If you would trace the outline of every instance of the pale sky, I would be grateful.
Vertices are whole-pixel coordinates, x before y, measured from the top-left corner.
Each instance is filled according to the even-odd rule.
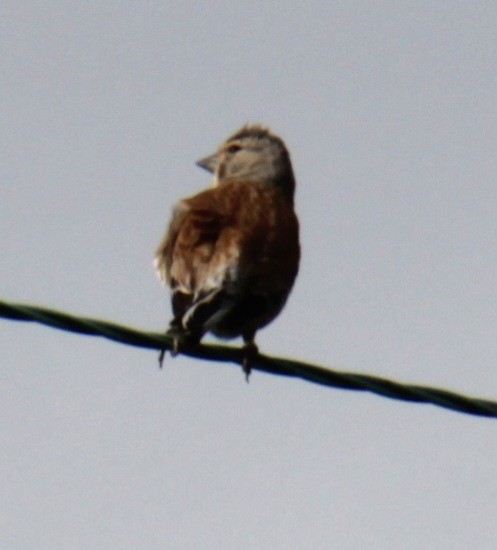
[[[497,6],[489,2],[137,2],[22,2],[5,0],[0,9],[1,136],[0,161],[0,299],[35,304],[155,331],[165,330],[170,317],[169,297],[154,274],[152,259],[176,201],[209,186],[209,176],[193,164],[246,122],[262,122],[287,141],[297,178],[296,208],[301,221],[302,265],[296,285],[282,316],[257,335],[261,351],[343,370],[373,374],[497,400]],[[409,404],[361,393],[323,388],[301,381],[254,373],[247,386],[240,368],[179,357],[158,370],[155,353],[34,325],[0,320],[0,549],[330,549],[492,549],[497,547],[497,420],[472,417],[429,406]]]

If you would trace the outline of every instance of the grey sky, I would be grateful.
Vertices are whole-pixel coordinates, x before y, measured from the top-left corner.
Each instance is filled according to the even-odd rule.
[[[283,315],[257,337],[263,352],[497,399],[497,154],[497,7],[488,2],[138,2],[61,2],[3,2],[0,11],[1,136],[0,235],[0,299],[28,302],[153,330],[165,329],[170,313],[167,295],[154,275],[152,259],[176,200],[208,186],[210,178],[193,164],[245,122],[263,122],[284,138],[291,152],[297,179],[296,205],[302,227],[303,267]],[[254,373],[248,386],[238,368],[178,358],[158,370],[154,353],[40,327],[0,320],[0,457],[0,545],[1,549],[108,548],[232,549],[493,548],[497,547],[497,422],[489,420]]]

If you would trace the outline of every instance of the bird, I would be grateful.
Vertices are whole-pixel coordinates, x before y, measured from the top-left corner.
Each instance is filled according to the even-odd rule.
[[[214,153],[198,161],[197,165],[213,175],[212,186],[195,195],[181,200],[175,207],[166,235],[156,251],[154,264],[159,277],[170,291],[173,316],[166,334],[173,337],[173,357],[183,348],[198,344],[207,332],[222,339],[244,338],[242,368],[248,381],[251,369],[251,362],[258,353],[255,337],[257,331],[272,322],[283,309],[297,276],[300,259],[299,222],[294,209],[295,179],[289,152],[282,139],[260,124],[247,124],[225,140]],[[165,352],[164,348],[159,358],[161,366]]]

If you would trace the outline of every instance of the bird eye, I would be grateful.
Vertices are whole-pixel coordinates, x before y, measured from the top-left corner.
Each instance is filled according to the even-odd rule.
[[[237,144],[231,144],[227,149],[228,152],[233,154],[237,152],[241,149],[241,146]]]

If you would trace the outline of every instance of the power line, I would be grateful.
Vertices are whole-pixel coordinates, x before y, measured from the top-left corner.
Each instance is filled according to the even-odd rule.
[[[388,398],[418,403],[427,403],[459,412],[473,415],[497,418],[497,402],[469,397],[446,390],[416,385],[405,384],[375,376],[326,369],[315,365],[294,360],[267,356],[261,354],[251,360],[251,369],[276,375],[296,377],[324,386],[348,390],[367,391]],[[95,336],[100,336],[127,345],[158,350],[165,349],[170,351],[174,345],[171,338],[159,333],[142,331],[110,322],[76,316],[46,308],[0,301],[0,317],[12,320],[36,322],[61,330]],[[182,355],[213,361],[229,362],[241,365],[243,360],[242,349],[211,344],[195,346],[181,351]]]

